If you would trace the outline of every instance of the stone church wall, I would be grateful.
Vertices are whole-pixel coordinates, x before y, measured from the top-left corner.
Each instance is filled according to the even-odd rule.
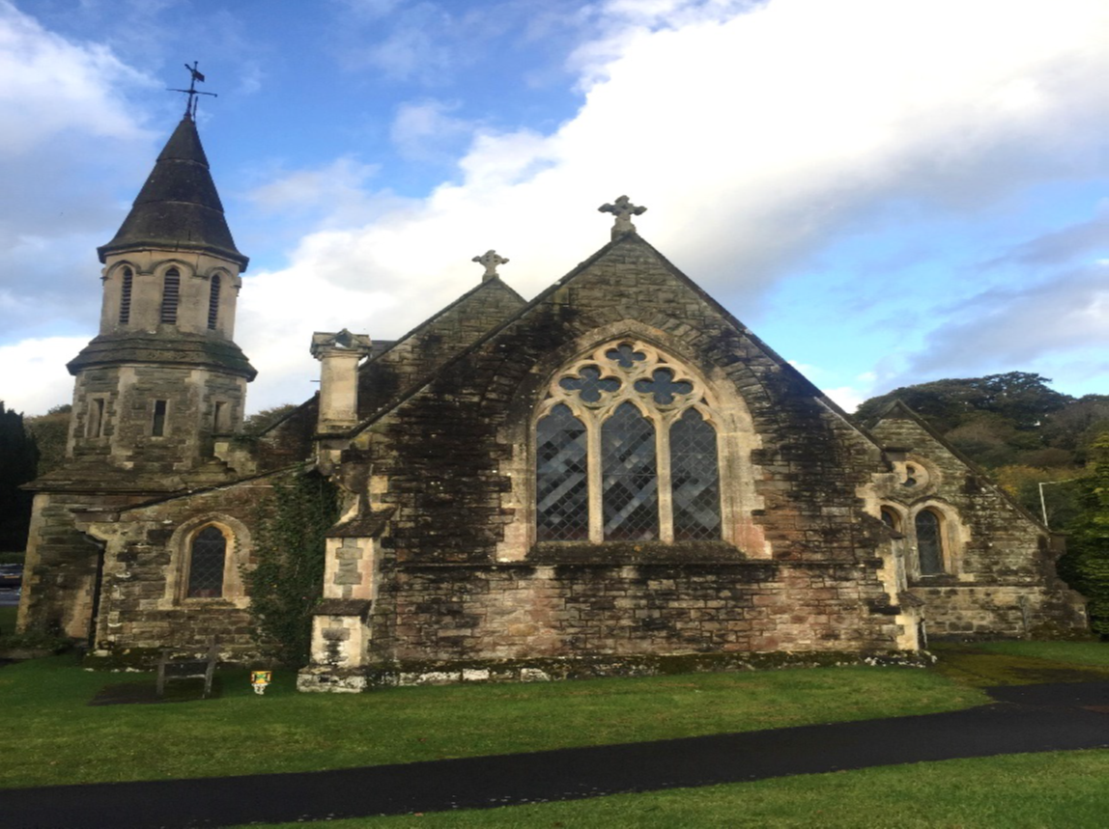
[[[743,653],[845,651],[888,652],[898,633],[873,569],[863,566],[732,562],[728,563],[615,565],[609,564],[540,565],[518,564],[437,567],[413,565],[397,567],[394,581],[378,596],[396,622],[390,635],[373,641],[371,655],[374,662],[408,662],[523,659],[539,657],[626,656],[739,652]]]
[[[885,491],[884,502],[903,509],[908,518],[921,509],[929,508],[944,516],[945,572],[926,576],[910,565],[910,591],[925,602],[924,617],[930,638],[1020,637],[1035,633],[1044,634],[1085,630],[1084,601],[1058,578],[1047,530],[984,478],[985,474],[967,464],[913,418],[887,417],[873,431],[883,445],[907,450],[906,463],[919,463],[928,482],[913,489],[896,480]]]

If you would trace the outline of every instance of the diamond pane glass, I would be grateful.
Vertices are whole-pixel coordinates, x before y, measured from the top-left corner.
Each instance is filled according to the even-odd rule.
[[[635,406],[624,402],[602,426],[602,454],[604,539],[609,540],[650,540],[658,538],[659,519],[658,514],[656,453],[654,428],[652,423],[643,417]]]
[[[915,524],[918,558],[921,575],[935,575],[943,572],[941,539],[938,517],[932,511],[922,510],[916,517]]]
[[[189,571],[188,597],[217,597],[222,596],[226,540],[222,532],[215,527],[209,526],[200,531],[195,537],[192,544]]]
[[[622,368],[626,369],[633,367],[634,363],[646,360],[646,354],[635,350],[630,344],[622,344],[615,348],[604,353],[606,358],[615,362]]]
[[[720,500],[716,434],[714,429],[695,409],[689,409],[671,427],[670,435],[673,529],[675,540],[719,539],[721,535]]]
[[[574,416],[566,405],[559,404],[537,424],[537,540],[587,540],[589,533],[587,459],[587,439],[585,426]]]

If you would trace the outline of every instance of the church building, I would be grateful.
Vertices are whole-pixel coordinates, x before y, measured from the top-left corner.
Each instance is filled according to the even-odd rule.
[[[321,364],[320,393],[260,435],[242,434],[247,387],[257,373],[234,340],[236,305],[248,260],[234,244],[191,113],[171,136],[118,233],[103,247],[100,333],[67,365],[76,382],[65,466],[37,479],[19,626],[63,632],[99,655],[167,647],[178,653],[203,653],[215,641],[225,659],[249,660],[257,654],[242,573],[251,567],[259,512],[278,480],[305,474],[325,475],[342,492],[342,517],[328,533],[325,574],[314,624],[311,664],[299,675],[303,690],[359,690],[383,682],[550,678],[599,672],[644,671],[668,657],[741,660],[761,654],[880,656],[924,648],[926,637],[1015,637],[1085,628],[1082,601],[1056,578],[1051,534],[903,405],[864,429],[641,236],[631,220],[644,211],[623,197],[601,208],[612,220],[611,240],[529,302],[502,280],[495,251],[474,259],[486,268],[480,283],[395,342],[348,331],[316,333],[304,349]]]

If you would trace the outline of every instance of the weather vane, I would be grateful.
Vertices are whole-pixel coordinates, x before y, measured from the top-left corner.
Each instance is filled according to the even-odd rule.
[[[218,97],[217,93],[206,92],[200,91],[195,88],[195,84],[206,80],[204,75],[197,70],[198,62],[194,60],[194,64],[191,66],[185,63],[185,68],[189,71],[191,77],[189,89],[169,88],[168,91],[176,91],[186,94],[188,97],[185,114],[186,116],[195,120],[197,104],[197,96],[202,95],[207,95],[213,97]]]

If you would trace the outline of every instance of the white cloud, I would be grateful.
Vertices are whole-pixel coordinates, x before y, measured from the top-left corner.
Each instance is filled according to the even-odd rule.
[[[399,107],[390,128],[390,137],[401,156],[408,159],[429,162],[441,162],[455,159],[449,154],[469,139],[476,126],[465,119],[457,118],[449,114],[458,109],[458,104],[434,100],[425,100],[418,102],[406,102]]]
[[[608,220],[595,215],[596,206],[625,192],[651,211],[637,220],[641,233],[739,314],[775,280],[888,201],[906,200],[969,216],[1017,189],[1055,176],[1102,170],[1088,138],[1109,130],[1109,6],[1097,0],[1067,0],[1050,6],[1029,0],[899,0],[773,0],[746,14],[722,4],[652,3],[650,21],[630,23],[602,62],[582,71],[587,79],[586,102],[575,117],[550,134],[477,131],[454,182],[441,185],[415,208],[410,203],[359,229],[305,236],[288,270],[258,278],[243,295],[243,305],[279,306],[278,286],[295,284],[310,292],[318,285],[352,291],[347,305],[359,319],[341,322],[377,337],[395,336],[474,284],[479,276],[468,259],[492,246],[512,259],[502,276],[526,295],[539,291],[606,241]],[[305,343],[313,322],[292,323]]]
[[[68,129],[99,136],[128,139],[143,137],[145,133],[125,106],[120,92],[130,86],[151,86],[152,79],[125,64],[103,45],[74,43],[45,30],[32,18],[22,13],[5,0],[0,0],[0,76],[6,78],[4,94],[0,96],[0,118],[5,126],[0,132],[0,154],[8,158],[30,152],[51,137]]]
[[[0,346],[0,396],[8,410],[22,412],[28,415],[43,414],[51,407],[70,402],[73,394],[73,379],[65,368],[65,364],[74,358],[87,343],[88,337],[49,337],[28,340],[12,345]]]

